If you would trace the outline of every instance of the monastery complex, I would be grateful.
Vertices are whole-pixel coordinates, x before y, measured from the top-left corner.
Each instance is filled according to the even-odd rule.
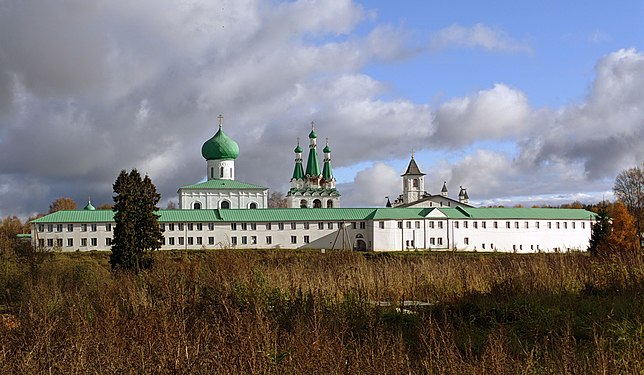
[[[323,149],[322,169],[318,157],[317,135],[313,125],[309,134],[308,155],[304,166],[304,151],[299,142],[294,150],[295,162],[290,189],[286,195],[288,208],[268,208],[268,188],[235,180],[235,160],[240,156],[239,145],[224,133],[220,115],[218,132],[203,144],[201,152],[206,162],[206,181],[178,188],[180,209],[158,211],[160,224],[164,236],[161,249],[212,249],[227,248],[262,249],[311,249],[377,251],[401,251],[405,250],[539,252],[587,250],[595,214],[580,209],[520,208],[477,208],[470,205],[467,190],[461,187],[457,199],[449,198],[446,182],[438,195],[425,192],[425,177],[412,156],[406,171],[402,175],[402,194],[382,208],[341,208],[340,193],[337,189],[332,167],[331,149],[327,140]],[[33,245],[69,251],[110,250],[114,227],[113,212],[109,210],[96,210],[89,202],[83,210],[59,211],[31,221]]]

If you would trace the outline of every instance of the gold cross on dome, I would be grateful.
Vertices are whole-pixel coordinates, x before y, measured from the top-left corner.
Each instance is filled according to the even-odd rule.
[[[219,127],[221,128],[223,124],[223,114],[222,116],[221,112],[217,118],[219,119]]]

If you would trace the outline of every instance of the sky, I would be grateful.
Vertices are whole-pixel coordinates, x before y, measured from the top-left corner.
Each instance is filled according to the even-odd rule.
[[[71,197],[82,207],[89,198],[96,205],[112,202],[112,184],[120,171],[134,168],[149,175],[162,196],[161,207],[177,197],[177,188],[203,180],[207,171],[200,146],[217,131],[217,115],[223,114],[224,131],[241,146],[236,164],[236,179],[286,193],[292,173],[298,136],[304,145],[313,120],[321,144],[329,140],[342,207],[379,206],[402,192],[401,178],[412,152],[425,177],[425,190],[435,195],[446,181],[452,198],[463,185],[474,205],[556,204],[612,199],[613,180],[619,172],[644,162],[644,1],[485,1],[374,1],[324,0],[317,1],[113,0],[0,0],[0,217],[46,212],[50,203],[58,197]]]

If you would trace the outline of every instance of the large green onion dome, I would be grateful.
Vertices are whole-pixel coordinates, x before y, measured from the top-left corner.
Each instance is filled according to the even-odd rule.
[[[239,147],[237,143],[223,132],[221,124],[218,132],[211,138],[204,143],[202,147],[202,156],[207,160],[235,160],[239,155]]]

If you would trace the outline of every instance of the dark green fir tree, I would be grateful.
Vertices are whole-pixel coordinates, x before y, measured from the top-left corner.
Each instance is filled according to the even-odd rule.
[[[611,230],[610,217],[607,209],[607,205],[604,203],[599,206],[596,217],[595,222],[592,226],[591,236],[588,249],[591,254],[595,256],[605,254],[608,247],[608,240]]]
[[[151,264],[150,259],[145,256],[150,251],[158,250],[161,246],[162,233],[158,223],[157,204],[160,198],[155,186],[147,175],[143,179],[135,168],[129,173],[122,169],[113,186],[114,192],[114,217],[115,225],[110,260],[112,270],[125,270],[137,273]]]

